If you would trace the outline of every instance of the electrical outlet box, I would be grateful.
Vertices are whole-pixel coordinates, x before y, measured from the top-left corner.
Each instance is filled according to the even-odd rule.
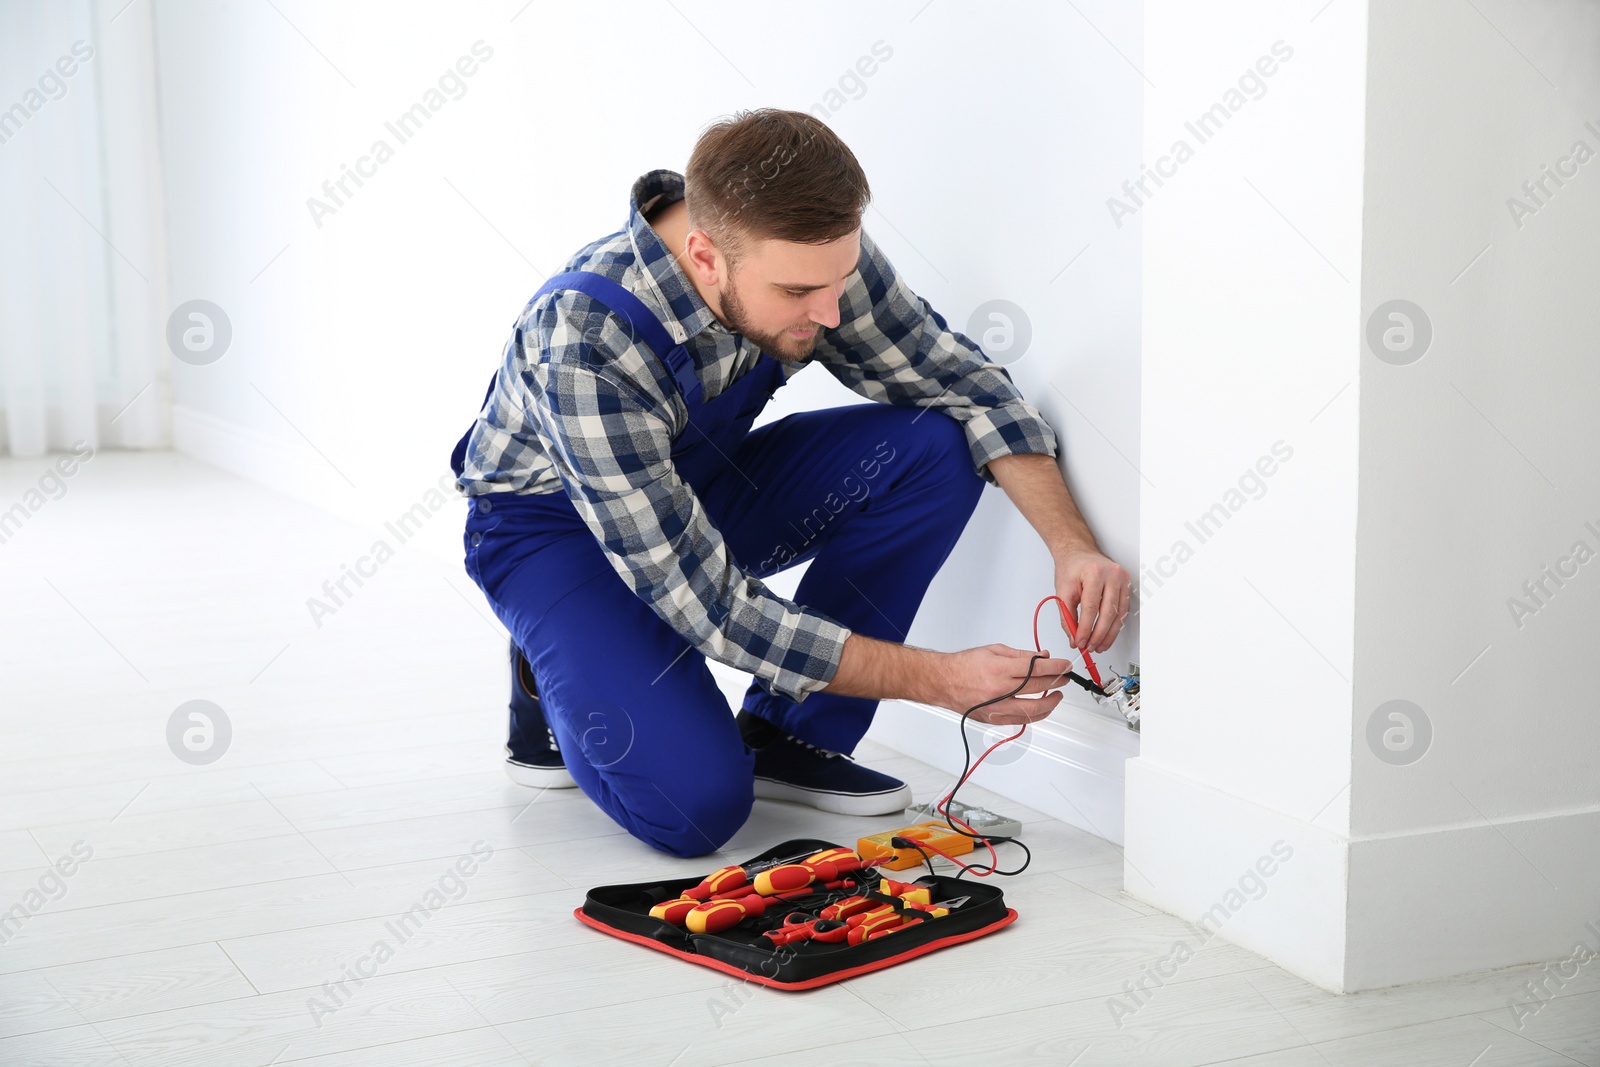
[[[1141,716],[1140,705],[1140,682],[1139,667],[1138,663],[1131,663],[1128,675],[1119,675],[1114,673],[1110,681],[1104,686],[1105,696],[1095,696],[1098,703],[1111,705],[1123,716],[1129,729],[1139,733]]]

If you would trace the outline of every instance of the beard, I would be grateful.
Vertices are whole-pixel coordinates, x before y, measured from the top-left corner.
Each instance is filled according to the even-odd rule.
[[[802,364],[811,356],[821,331],[821,325],[809,321],[795,324],[784,330],[811,327],[815,329],[810,337],[802,340],[790,337],[783,333],[766,333],[754,329],[748,321],[748,313],[730,276],[727,286],[720,293],[723,317],[729,330],[745,337],[762,351],[784,362]]]

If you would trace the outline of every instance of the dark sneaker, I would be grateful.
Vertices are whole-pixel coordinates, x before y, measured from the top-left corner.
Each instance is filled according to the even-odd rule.
[[[900,813],[912,803],[912,791],[904,782],[859,764],[846,755],[815,746],[774,730],[775,736],[755,751],[755,796],[803,804],[831,813],[858,816],[880,816]]]
[[[512,677],[512,692],[509,706],[510,725],[506,765],[508,776],[517,784],[530,787],[552,789],[572,788],[577,785],[568,771],[544,715],[529,663],[512,640],[509,653]]]

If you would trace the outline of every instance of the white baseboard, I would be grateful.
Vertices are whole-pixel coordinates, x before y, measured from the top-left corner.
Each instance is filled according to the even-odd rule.
[[[971,781],[976,784],[1120,845],[1123,839],[1124,761],[1138,753],[1139,736],[1120,721],[1086,708],[1064,702],[1049,719],[1031,727],[1019,759],[1008,749],[998,749],[991,763],[1004,755],[1015,762],[981,767]],[[868,737],[953,775],[960,771],[962,754],[957,715],[943,709],[901,701],[882,701]]]
[[[1194,924],[1212,915],[1202,930],[1254,951],[1318,986],[1343,992],[1346,924],[1346,843],[1340,836],[1164,770],[1141,758],[1127,763],[1127,824],[1129,844],[1124,849],[1124,889],[1130,894]],[[1267,856],[1266,873],[1256,865]],[[1224,912],[1213,911],[1221,901]]]
[[[350,497],[351,489],[297,438],[279,436],[226,420],[184,405],[172,406],[172,437],[174,450],[244,478],[347,518],[349,509],[338,507],[340,497]]]
[[[1568,957],[1581,940],[1591,953],[1600,953],[1600,809],[1590,808],[1362,839],[1351,844],[1347,989],[1359,990]],[[1508,1000],[1522,995],[1520,989],[1507,989]]]
[[[1203,785],[1138,758],[1127,763],[1127,845],[1124,857],[1124,883],[1128,893],[1194,924],[1212,916],[1204,931],[1245,947],[1331,992],[1353,992],[1568,957],[1579,940],[1600,952],[1600,810],[1586,810],[1351,839]],[[1522,995],[1508,980],[1507,999]]]
[[[437,470],[417,471],[415,480],[397,481],[392,472],[351,469],[343,473],[360,481],[361,491],[351,486],[308,443],[296,436],[278,435],[228,421],[182,405],[173,406],[173,449],[380,534],[385,522],[404,514],[449,476],[442,461]],[[449,505],[405,542],[408,546],[428,555],[460,574],[461,558],[461,524],[466,512],[465,502],[442,490]]]

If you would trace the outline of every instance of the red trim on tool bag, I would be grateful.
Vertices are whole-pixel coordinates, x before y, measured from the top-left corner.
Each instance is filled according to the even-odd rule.
[[[1017,917],[1016,910],[1008,909],[1004,918],[981,928],[922,944],[891,957],[797,982],[785,982],[747,971],[737,966],[697,954],[680,951],[649,937],[619,930],[587,915],[580,908],[573,911],[576,919],[600,932],[669,954],[685,961],[712,968],[733,976],[772,988],[793,991],[814,988],[859,975],[883,969],[946,947],[979,938],[1011,924]]]

